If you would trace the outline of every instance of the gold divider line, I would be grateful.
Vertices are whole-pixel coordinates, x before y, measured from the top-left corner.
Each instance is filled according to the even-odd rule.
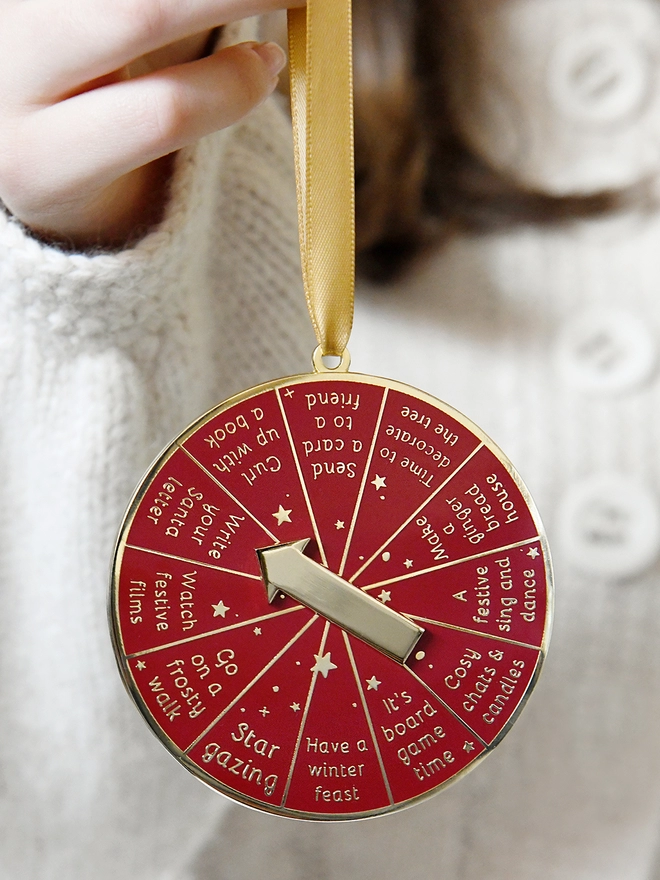
[[[208,569],[242,577],[253,580],[262,581],[260,576],[222,567],[164,552],[126,543],[125,548],[150,554],[164,558],[171,559],[195,566],[200,566]]]
[[[240,622],[218,629],[199,634],[160,646],[137,652],[129,655],[125,655],[127,660],[160,652],[169,648],[176,647],[235,630],[261,622],[265,622],[286,615],[303,610],[311,610],[302,605],[299,605],[292,608]]]
[[[482,441],[467,457],[447,478],[440,486],[430,494],[427,498],[380,547],[348,580],[351,584],[403,530],[448,484],[468,463],[485,445]]]
[[[343,636],[356,683],[358,688],[362,705],[369,728],[379,764],[390,803],[393,806],[394,800],[391,788],[377,740],[373,723],[367,704],[366,699],[359,676],[356,663],[347,633],[343,631]]]
[[[483,745],[486,749],[490,748],[486,742],[440,697],[437,693],[412,670],[404,664],[406,671],[434,697],[447,711]]]
[[[280,543],[277,538],[241,501],[218,480],[211,471],[210,471],[200,462],[181,444],[177,443],[180,449],[233,501],[276,543]]]
[[[388,395],[389,389],[385,387],[378,417],[372,440],[370,449],[352,518],[343,553],[338,574],[342,578],[353,535],[364,493],[365,487],[372,461],[376,443],[381,424]]]
[[[315,686],[319,674],[316,670],[312,675],[305,705],[294,750],[286,783],[280,806],[284,807],[287,799],[304,731]],[[330,623],[326,621],[319,648],[318,655],[322,657],[330,627]]]
[[[183,753],[187,755],[211,730],[251,689],[293,645],[313,624],[319,618],[315,614],[308,622],[268,663],[232,701],[222,711],[193,742]]]
[[[540,540],[539,536],[527,539],[470,556],[464,557],[414,572],[406,573],[399,576],[369,585],[361,588],[363,591],[368,592],[387,585],[394,584],[420,576],[449,568],[459,564],[476,560],[507,551],[528,545]]]
[[[280,408],[297,472],[299,477],[301,488],[304,495],[315,536],[319,549],[323,565],[327,568],[327,559],[320,535],[314,515],[305,480],[300,465],[288,420],[281,397],[279,388],[275,389],[277,398]]]
[[[541,647],[527,643],[494,635],[492,634],[450,624],[439,621],[433,619],[410,614],[405,614],[408,618],[455,631],[477,636],[510,645],[524,647],[538,652],[543,650]]]

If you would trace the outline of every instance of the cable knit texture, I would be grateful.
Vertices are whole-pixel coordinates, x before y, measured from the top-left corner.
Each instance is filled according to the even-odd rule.
[[[296,263],[297,234],[289,127],[279,109],[271,102],[228,133],[213,135],[179,156],[168,215],[161,226],[132,249],[118,254],[72,255],[41,245],[5,216],[0,217],[0,371],[2,418],[0,432],[0,579],[0,724],[2,743],[0,758],[0,876],[17,880],[73,880],[87,877],[144,880],[176,878],[214,827],[226,802],[190,777],[158,745],[122,689],[110,648],[105,611],[109,565],[117,527],[135,484],[157,452],[194,417],[240,387],[306,368],[313,345]]]

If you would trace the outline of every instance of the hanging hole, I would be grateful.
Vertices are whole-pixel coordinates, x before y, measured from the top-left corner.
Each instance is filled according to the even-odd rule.
[[[312,360],[315,372],[347,372],[349,368],[351,359],[347,349],[340,355],[323,355],[320,345],[315,349]]]

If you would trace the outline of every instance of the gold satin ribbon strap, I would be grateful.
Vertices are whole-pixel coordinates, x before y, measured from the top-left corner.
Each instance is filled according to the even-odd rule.
[[[352,330],[355,276],[355,219],[352,54],[352,19],[351,0],[308,0],[307,8],[288,10],[291,94],[301,254],[305,292],[312,321],[322,355],[343,356]]]

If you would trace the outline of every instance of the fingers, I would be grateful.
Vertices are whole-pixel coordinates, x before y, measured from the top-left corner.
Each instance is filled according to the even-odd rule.
[[[49,103],[78,88],[82,83],[96,79],[121,68],[140,56],[178,40],[223,24],[288,6],[305,5],[303,0],[175,0],[52,0],[24,1],[12,6],[7,25],[13,31],[7,45],[32,46],[30,65],[24,65],[24,87],[36,102]]]
[[[24,199],[17,214],[24,217],[38,214],[39,205],[26,204],[24,193],[38,193],[39,204],[53,204],[83,199],[137,168],[175,151],[206,134],[234,123],[267,97],[277,84],[277,73],[285,62],[284,52],[275,45],[242,44],[225,49],[209,57],[132,80],[107,86],[82,94],[30,115],[13,133],[13,155],[1,157],[7,204]]]

